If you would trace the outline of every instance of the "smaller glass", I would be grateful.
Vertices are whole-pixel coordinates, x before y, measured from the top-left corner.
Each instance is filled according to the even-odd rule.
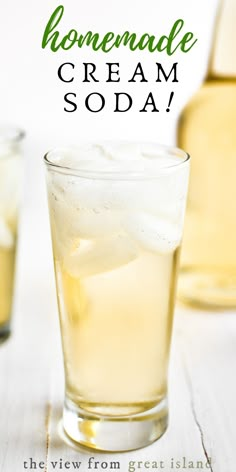
[[[165,432],[168,423],[167,384],[168,365],[179,253],[181,241],[189,170],[189,156],[181,150],[150,144],[120,143],[113,142],[49,152],[45,157],[57,289],[64,357],[66,391],[63,418],[64,430],[71,439],[78,443],[98,450],[117,451],[136,449],[147,445],[157,439]]]
[[[19,206],[22,175],[22,159],[21,144],[24,136],[24,132],[18,129],[8,126],[0,126],[0,342],[8,337],[10,333],[10,323],[12,311],[14,283],[15,262],[16,254],[17,234],[18,212]]]

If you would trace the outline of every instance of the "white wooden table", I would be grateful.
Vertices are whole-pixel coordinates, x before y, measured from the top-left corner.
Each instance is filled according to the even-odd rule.
[[[0,472],[20,472],[26,470],[43,470],[44,472],[74,470],[73,462],[78,462],[79,470],[113,470],[111,462],[118,461],[120,471],[133,471],[164,470],[168,472],[175,470],[208,470],[216,472],[236,472],[236,313],[214,313],[185,310],[179,306],[176,311],[171,358],[169,390],[170,406],[170,424],[167,432],[159,441],[142,450],[120,454],[102,454],[73,449],[62,440],[59,423],[62,409],[63,395],[63,379],[62,362],[48,224],[44,200],[40,197],[41,204],[32,197],[23,213],[19,253],[17,284],[15,300],[14,331],[10,339],[0,346]],[[97,468],[88,468],[89,457],[95,457]],[[30,464],[30,457],[34,462]]]

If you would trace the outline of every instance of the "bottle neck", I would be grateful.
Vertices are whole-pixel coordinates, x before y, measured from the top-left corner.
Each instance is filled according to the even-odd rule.
[[[221,0],[219,15],[216,22],[216,26],[214,36],[213,45],[210,58],[207,77],[212,79],[216,78],[227,79],[236,79],[236,0]]]

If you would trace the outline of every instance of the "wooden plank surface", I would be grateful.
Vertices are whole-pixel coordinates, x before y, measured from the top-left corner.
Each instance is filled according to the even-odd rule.
[[[14,332],[11,338],[4,344],[0,346],[0,472],[11,472],[27,470],[41,470],[48,472],[55,470],[66,470],[65,465],[67,460],[72,471],[74,462],[81,462],[79,470],[84,471],[88,470],[88,457],[95,457],[99,462],[97,470],[110,470],[110,462],[114,460],[119,461],[121,471],[137,470],[142,471],[149,469],[142,464],[138,468],[138,461],[155,461],[158,466],[149,470],[210,470],[216,472],[234,472],[236,459],[235,455],[236,435],[235,429],[236,415],[236,390],[235,371],[236,349],[236,313],[206,313],[178,308],[175,319],[170,371],[170,424],[167,432],[159,441],[142,450],[120,454],[100,454],[79,449],[75,450],[63,441],[60,430],[60,421],[63,398],[63,380],[62,361],[49,236],[48,222],[46,215],[38,221],[38,212],[32,211],[35,201],[23,216],[19,256],[15,311]],[[204,468],[196,467],[198,461],[202,461]],[[30,469],[30,457],[36,463]],[[40,232],[42,225],[45,230]]]

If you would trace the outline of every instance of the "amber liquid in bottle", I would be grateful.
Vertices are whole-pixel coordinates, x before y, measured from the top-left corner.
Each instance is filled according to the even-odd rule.
[[[181,272],[179,283],[179,298],[187,303],[207,307],[230,308],[236,306],[236,25],[236,0],[225,0],[222,5],[217,25],[212,53],[207,78],[200,89],[181,114],[178,126],[178,145],[190,153],[192,159],[189,192],[182,253]]]

